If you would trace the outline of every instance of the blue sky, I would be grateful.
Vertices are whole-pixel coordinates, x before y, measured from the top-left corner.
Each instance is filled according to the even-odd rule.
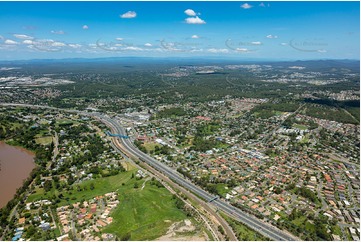
[[[7,60],[42,58],[76,58],[80,57],[91,58],[120,56],[179,57],[192,57],[207,56],[227,58],[256,59],[360,59],[360,2],[354,2],[0,2],[0,60]]]

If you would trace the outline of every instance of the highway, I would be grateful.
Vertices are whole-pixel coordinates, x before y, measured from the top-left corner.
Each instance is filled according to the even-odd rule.
[[[298,239],[287,232],[279,230],[279,229],[251,215],[250,215],[222,200],[217,199],[212,202],[212,204],[222,211],[241,222],[270,239],[278,241],[294,241]],[[175,182],[207,201],[211,200],[214,196],[184,178],[181,174],[160,162],[142,152],[135,147],[130,139],[119,139],[122,146],[118,148],[126,149],[126,152],[146,163],[164,174]],[[127,135],[124,128],[119,125],[116,121],[108,117],[95,115],[113,128],[115,132],[122,135]]]
[[[250,215],[222,200],[218,199],[212,202],[213,205],[230,216],[248,226],[266,237],[276,241],[295,241],[299,239],[286,231],[283,231],[251,215]],[[176,171],[142,152],[135,147],[130,139],[126,139],[118,138],[121,144],[121,147],[116,147],[121,150],[125,148],[125,153],[126,152],[146,163],[162,173],[181,186],[192,192],[206,201],[209,201],[215,197],[209,193],[187,180],[180,174]],[[3,106],[19,106],[35,108],[40,108],[58,110],[94,117],[106,124],[115,133],[126,136],[126,133],[124,128],[120,126],[118,122],[104,114],[96,113],[83,112],[76,110],[70,110],[39,105],[4,103],[0,103]]]

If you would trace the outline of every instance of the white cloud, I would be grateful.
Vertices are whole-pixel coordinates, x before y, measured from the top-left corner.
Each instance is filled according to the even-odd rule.
[[[0,43],[0,50],[13,50],[17,48],[16,45],[1,45]]]
[[[35,38],[24,34],[13,34],[13,36],[19,39],[33,39]]]
[[[117,41],[122,41],[124,39],[122,38],[119,37],[115,38]]]
[[[66,46],[66,44],[61,42],[53,42],[51,45],[51,46],[56,47],[61,47]]]
[[[262,42],[258,41],[255,41],[250,43],[253,45],[262,45]]]
[[[246,53],[250,51],[246,48],[236,48],[237,53],[238,52],[241,52]]]
[[[51,33],[54,34],[62,35],[66,33],[65,32],[61,30],[55,31],[56,30],[52,30]],[[83,28],[84,28],[84,27],[83,26]]]
[[[285,43],[281,43],[282,46],[287,46],[289,44]]]
[[[128,46],[130,47],[123,48],[123,50],[127,50],[138,51],[142,51],[143,49],[138,47]]]
[[[210,48],[212,49],[207,49],[208,52],[215,53],[227,53],[230,51],[227,49],[220,49]]]
[[[154,46],[150,43],[147,43],[143,45],[147,47],[151,47]]]
[[[68,44],[69,47],[74,48],[79,48],[83,46],[79,44],[78,44]]]
[[[188,9],[183,12],[189,16],[196,16],[197,14],[193,11],[195,10],[189,9]]]
[[[0,39],[3,40],[4,38],[4,37],[0,35]]]
[[[197,35],[192,35],[191,38],[194,39],[198,39],[201,38]]]
[[[17,45],[18,43],[18,42],[8,39],[7,40],[6,39],[4,43],[8,45]]]
[[[31,40],[25,40],[24,39],[23,44],[33,44],[33,41]]]
[[[132,11],[129,11],[119,16],[122,18],[135,18],[137,16],[136,12]]]
[[[186,23],[189,24],[206,24],[206,22],[198,17],[198,16],[194,17],[190,17],[185,19]]]
[[[122,47],[123,45],[124,44],[120,44],[118,43],[114,45],[117,47]]]
[[[275,35],[274,35],[267,35],[266,37],[270,39],[275,39],[279,37]]]
[[[317,52],[322,53],[326,53],[327,51],[323,49],[319,49],[321,50],[317,50]]]
[[[201,49],[193,49],[189,51],[192,53],[197,52],[202,52],[205,50]]]
[[[253,6],[247,3],[245,3],[240,6],[240,7],[244,9],[249,9],[253,7]]]
[[[40,39],[39,42],[47,42],[51,43],[56,42],[54,40],[50,39]]]
[[[84,26],[82,27],[85,31],[86,30],[90,28],[86,25],[82,25]]]
[[[107,47],[106,51],[107,50],[114,51],[120,50],[116,47],[112,46],[111,47]]]

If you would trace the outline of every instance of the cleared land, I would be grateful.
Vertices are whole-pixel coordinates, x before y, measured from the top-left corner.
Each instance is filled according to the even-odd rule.
[[[47,145],[51,143],[52,141],[52,137],[50,136],[47,136],[43,137],[39,137],[35,139],[35,142],[38,144]]]
[[[71,190],[67,191],[58,191],[53,184],[53,188],[46,193],[43,188],[39,189],[28,198],[27,202],[43,199],[49,199],[55,196],[61,198],[58,206],[74,203],[84,200],[88,200],[96,196],[117,190],[120,203],[111,215],[114,222],[105,228],[103,232],[113,233],[121,240],[150,240],[158,238],[165,234],[169,226],[176,222],[182,221],[187,217],[183,211],[177,208],[175,204],[176,200],[171,193],[163,187],[159,187],[149,180],[145,182],[146,179],[141,179],[133,177],[137,170],[131,166],[128,167],[133,169],[129,171],[121,173],[115,176],[86,181],[78,185],[73,185]],[[90,184],[94,184],[94,189],[90,188]]]
[[[120,204],[111,215],[114,219],[112,224],[105,228],[103,232],[115,233],[120,240],[130,239],[131,240],[152,240],[158,238],[166,233],[170,225],[175,222],[180,221],[186,218],[186,216],[182,210],[176,208],[175,204],[175,200],[171,194],[163,187],[159,188],[146,181],[144,189],[141,189],[143,182],[138,180],[139,188],[134,188],[134,183],[129,183],[118,190]]]

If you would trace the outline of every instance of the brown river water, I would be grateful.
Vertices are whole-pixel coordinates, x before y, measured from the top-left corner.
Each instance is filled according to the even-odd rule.
[[[16,191],[16,189],[22,186],[24,180],[28,177],[35,166],[33,153],[22,148],[10,146],[0,141],[0,208],[6,205],[8,201],[12,199]]]

